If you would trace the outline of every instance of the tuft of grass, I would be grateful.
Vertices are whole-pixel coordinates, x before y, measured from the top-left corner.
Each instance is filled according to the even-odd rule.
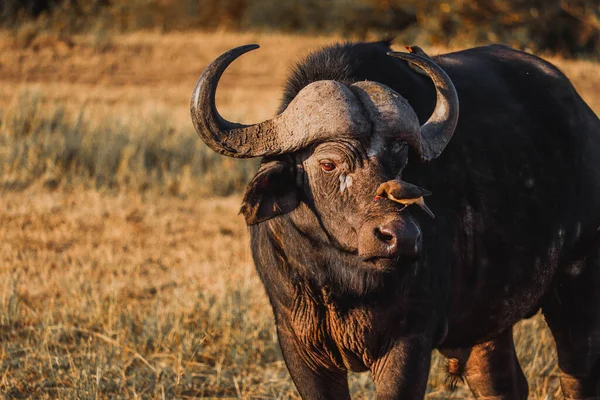
[[[12,106],[0,115],[0,182],[0,187],[10,190],[21,190],[33,185],[41,185],[50,189],[79,187],[97,189],[145,191],[149,189],[155,189],[175,195],[185,195],[191,192],[209,195],[223,196],[242,190],[256,169],[256,161],[236,160],[218,155],[206,147],[197,136],[190,124],[188,129],[175,128],[166,115],[155,113],[148,116],[140,115],[126,119],[122,117],[102,119],[91,118],[84,107],[69,112],[63,104],[49,104],[40,93],[24,91],[15,100]]]

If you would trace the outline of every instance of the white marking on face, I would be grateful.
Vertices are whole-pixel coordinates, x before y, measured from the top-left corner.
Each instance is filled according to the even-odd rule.
[[[353,181],[352,177],[348,175],[347,177],[346,175],[346,186],[348,189],[352,186],[353,182]]]
[[[341,174],[339,178],[340,182],[340,192],[343,194],[347,186],[346,179],[346,175],[342,174]]]

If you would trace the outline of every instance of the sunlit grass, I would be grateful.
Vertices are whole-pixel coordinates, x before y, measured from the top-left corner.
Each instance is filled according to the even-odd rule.
[[[0,392],[16,397],[53,398],[90,398],[112,396],[161,398],[192,397],[290,398],[297,395],[281,358],[269,305],[251,261],[247,232],[242,218],[236,215],[240,197],[198,199],[135,194],[109,195],[91,191],[58,191],[41,193],[33,188],[5,194],[0,199],[0,298]],[[520,324],[515,331],[519,356],[531,386],[531,399],[555,394],[558,387],[553,341],[540,315]],[[431,399],[464,398],[469,394],[463,385],[454,394],[445,390],[445,360],[434,352],[429,389]],[[368,374],[351,374],[351,388],[356,398],[373,398],[373,386]]]
[[[197,137],[191,125],[186,129],[176,128],[164,114],[139,115],[99,121],[89,116],[84,107],[68,113],[64,105],[53,105],[48,110],[48,104],[40,93],[23,92],[0,117],[0,186],[6,190],[19,190],[37,184],[49,189],[80,187],[88,189],[100,189],[145,191],[151,188],[175,195],[185,195],[190,193],[221,196],[241,191],[255,170],[256,162],[245,160],[233,160],[219,155],[208,149]]]

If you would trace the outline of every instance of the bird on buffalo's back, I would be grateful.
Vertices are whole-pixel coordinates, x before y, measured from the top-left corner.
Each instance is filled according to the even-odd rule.
[[[386,182],[380,185],[376,192],[375,200],[379,200],[381,198],[386,198],[401,204],[404,205],[403,209],[413,204],[419,205],[427,214],[433,218],[435,218],[434,214],[425,203],[423,197],[426,196],[431,195],[431,192],[425,189],[407,182],[396,179],[391,181]]]
[[[406,50],[407,49],[409,53],[420,56],[424,58],[431,59],[428,55],[423,49],[418,46],[406,46]],[[414,63],[409,61],[408,60],[409,67],[414,71],[418,73],[427,77],[429,77],[429,76],[424,70]]]

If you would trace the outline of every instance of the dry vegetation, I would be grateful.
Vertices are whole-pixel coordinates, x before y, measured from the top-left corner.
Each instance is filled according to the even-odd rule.
[[[242,43],[259,42],[264,48],[239,60],[226,75],[218,93],[218,104],[226,117],[251,123],[270,116],[276,108],[287,66],[308,50],[336,40],[332,38],[214,34],[138,34],[100,38],[84,35],[67,42],[49,34],[26,44],[20,36],[0,35],[0,180],[3,189],[0,198],[0,395],[9,398],[186,398],[197,397],[294,398],[296,394],[279,353],[269,305],[251,263],[246,228],[237,213],[240,190],[255,166],[216,157],[198,142],[187,115],[189,96],[200,70],[222,51]],[[540,315],[516,327],[518,353],[530,384],[532,399],[558,398],[558,384],[553,341]],[[600,113],[600,77],[598,64],[553,59],[572,80],[593,109]],[[452,394],[444,390],[444,361],[435,354],[428,398],[467,398],[464,386]],[[353,398],[371,398],[373,388],[367,374],[351,375]]]

